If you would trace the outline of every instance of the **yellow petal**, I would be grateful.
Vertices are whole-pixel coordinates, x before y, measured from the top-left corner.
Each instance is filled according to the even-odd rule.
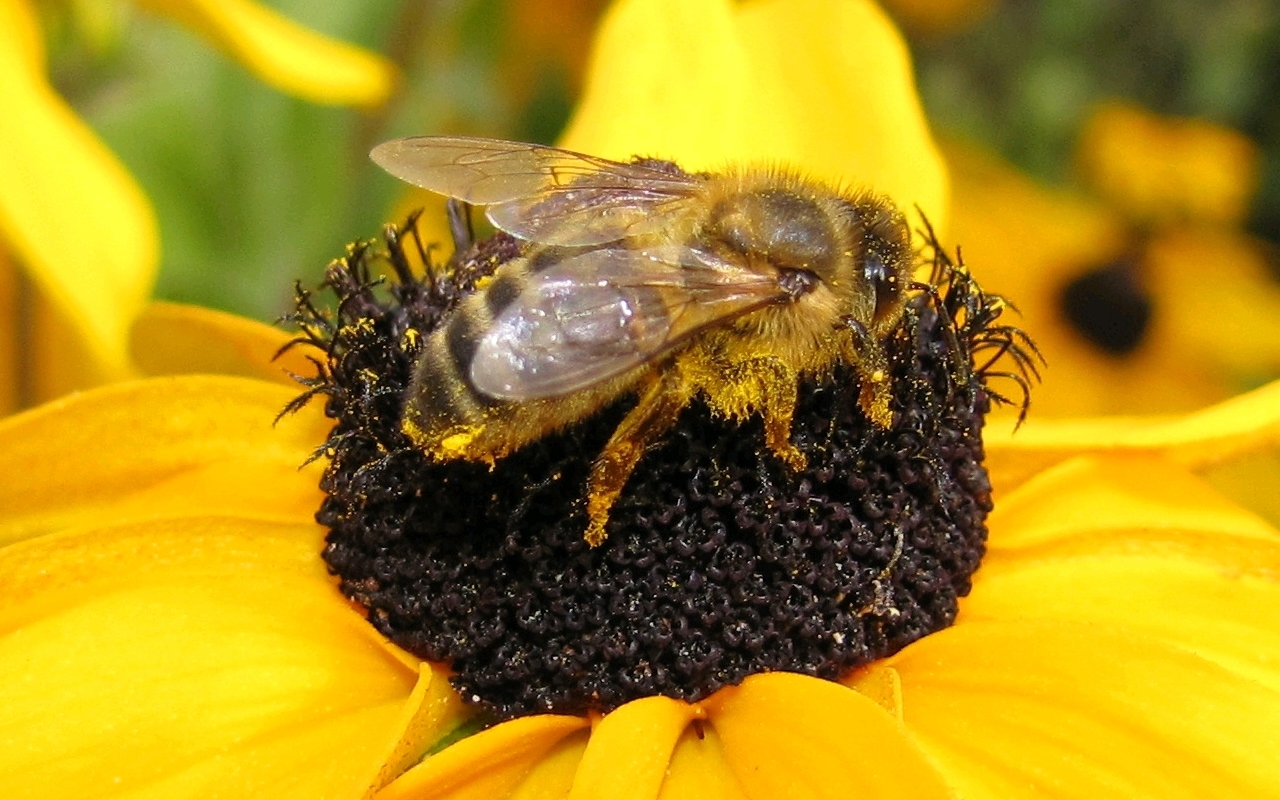
[[[77,329],[107,378],[127,375],[126,335],[130,323],[152,289],[158,258],[158,235],[153,210],[127,171],[50,87],[32,62],[27,32],[34,26],[27,3],[0,2],[0,96],[5,98],[6,112],[0,116],[0,140],[5,143],[4,167],[0,170],[0,235],[30,274],[35,285]]]
[[[1280,586],[1273,576],[1280,571],[1280,542],[1267,547],[1255,543],[1256,554],[1267,570],[1228,572],[1210,558],[1196,558],[1204,548],[1179,549],[1173,536],[1173,546],[1129,553],[1099,547],[1094,553],[1054,554],[1052,558],[993,559],[976,575],[973,593],[964,601],[961,620],[1063,620],[1085,625],[1112,626],[1185,649],[1280,693]]]
[[[318,527],[189,517],[44,537],[0,548],[0,585],[5,585],[0,628],[0,796],[17,798],[100,797],[358,797],[371,784],[392,744],[416,679],[415,672],[393,655],[333,587],[317,556],[322,534]]]
[[[741,5],[719,0],[691,4],[674,0],[625,0],[610,8],[599,29],[583,97],[560,145],[617,159],[640,155],[668,158],[691,170],[719,170],[729,163],[784,163],[840,184],[866,187],[887,194],[905,210],[918,203],[937,225],[945,224],[946,170],[933,144],[914,87],[908,54],[899,34],[877,6],[864,0],[769,0]]]
[[[657,800],[746,800],[747,796],[729,766],[720,737],[711,725],[696,725],[687,728],[677,743]]]
[[[888,195],[908,214],[919,206],[939,231],[947,228],[949,184],[945,163],[933,140],[916,88],[910,54],[900,34],[877,4],[863,0],[778,0],[739,5],[739,24],[742,38],[759,72],[774,76],[781,88],[781,111],[794,126],[786,152],[765,155],[799,164],[815,174],[873,189]],[[769,107],[756,106],[753,115],[758,125],[760,111],[770,115]]]
[[[432,746],[469,714],[460,697],[449,684],[447,671],[424,662],[419,665],[419,680],[403,710],[401,722],[386,732],[393,735],[388,752],[378,760],[383,765],[370,786],[369,796],[389,783],[423,758]],[[404,653],[405,659],[414,659],[409,654]]]
[[[1158,457],[1134,454],[1076,457],[1042,473],[1002,498],[988,520],[990,553],[999,554],[1020,550],[1042,552],[1046,548],[1099,538],[1111,540],[1121,547],[1161,535],[1161,531],[1195,532],[1238,540],[1258,539],[1269,545],[1280,540],[1280,535],[1262,519],[1229,502],[1203,481]],[[1229,540],[1223,538],[1214,546],[1226,549]],[[1249,542],[1235,542],[1247,547]]]
[[[697,708],[685,702],[666,697],[656,696],[632,701],[609,713],[593,730],[569,796],[570,800],[588,800],[606,797],[621,800],[649,800],[656,797],[676,743],[689,722],[702,713]]]
[[[824,798],[875,797],[946,798],[952,795],[901,725],[873,701],[840,684],[788,673],[767,673],[748,677],[740,686],[722,690],[704,702],[710,722],[723,743],[725,758],[749,798],[807,797]]]
[[[268,8],[248,0],[138,0],[139,5],[170,17],[200,33],[264,81],[283,91],[319,103],[378,106],[387,99],[394,85],[394,68],[379,55],[306,29]]]
[[[46,69],[46,56],[44,44],[44,37],[30,4],[17,0],[9,0],[0,11],[0,35],[8,37],[7,46],[11,46],[9,53],[17,59],[34,73],[38,73]]]
[[[1001,492],[1010,490],[1038,472],[1073,455],[1092,452],[1159,453],[1179,464],[1194,467],[1212,464],[1238,454],[1280,444],[1280,380],[1208,408],[1185,416],[1107,417],[1056,420],[1032,419],[1016,431],[1002,425],[993,425],[984,432],[988,467],[993,482]]]
[[[506,800],[564,800],[571,790],[578,766],[586,749],[590,733],[586,730],[580,730],[565,737],[556,744],[534,765]]]
[[[959,621],[1045,619],[1124,627],[1187,649],[1280,691],[1280,532],[1224,499],[1201,480],[1155,457],[1078,457],[1040,475],[1007,497],[991,516],[991,549],[975,579],[972,594],[962,603]]]
[[[329,425],[317,406],[283,418],[273,427],[272,420],[298,392],[277,384],[230,377],[185,376],[119,384],[66,398],[0,422],[0,543],[58,529],[119,520],[202,512],[310,520],[320,502],[318,464],[301,471],[300,467],[326,435]]]
[[[515,790],[543,759],[548,757],[557,745],[589,724],[580,717],[540,715],[514,719],[454,743],[408,771],[377,794],[377,800],[411,800],[424,797],[487,800],[505,797]]]
[[[18,409],[23,389],[21,384],[22,366],[19,345],[23,340],[19,311],[19,289],[21,278],[3,246],[0,246],[0,417],[10,414]]]
[[[309,355],[323,361],[324,351],[307,347],[294,347],[280,354],[280,350],[294,337],[282,329],[242,317],[197,306],[153,301],[147,305],[132,326],[130,340],[130,354],[139,370],[148,375],[202,374],[227,374],[276,381],[295,388],[301,388],[290,374],[310,377],[316,374],[316,367],[305,358]]]
[[[905,725],[962,798],[1117,797],[1199,798],[1204,797],[1259,797],[1280,795],[1280,773],[1273,764],[1280,722],[1280,694],[1186,650],[1125,629],[1063,622],[1024,621],[963,623],[917,641],[888,661],[902,676]]]
[[[1259,149],[1241,133],[1202,120],[1161,117],[1133,104],[1110,102],[1099,107],[1084,127],[1078,147],[1078,158],[1084,173],[1099,192],[1138,221],[1148,225],[1167,225],[1190,219],[1237,224],[1245,218],[1259,178]]]
[[[1236,232],[1184,226],[1154,237],[1148,247],[1145,266],[1153,296],[1161,300],[1155,325],[1164,326],[1170,339],[1176,342],[1183,357],[1206,372],[1218,369],[1241,382],[1280,375],[1280,290],[1262,245]],[[1212,280],[1206,280],[1205,265],[1212,265]]]
[[[881,661],[873,663],[846,676],[841,682],[856,690],[878,704],[898,720],[902,721],[902,694],[901,679],[896,670]]]

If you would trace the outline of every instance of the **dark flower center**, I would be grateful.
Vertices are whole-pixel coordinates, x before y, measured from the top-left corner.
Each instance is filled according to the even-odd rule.
[[[1030,343],[1015,329],[995,324],[1002,308],[933,244],[936,294],[919,293],[886,345],[893,376],[894,426],[877,429],[859,411],[857,375],[850,367],[802,383],[791,440],[807,457],[807,470],[792,475],[765,446],[760,420],[739,424],[715,418],[699,401],[685,409],[677,426],[640,462],[611,513],[610,536],[598,549],[586,546],[584,497],[590,466],[632,401],[621,401],[561,433],[548,436],[489,466],[459,461],[433,463],[412,446],[400,429],[401,399],[411,375],[417,339],[437,326],[477,281],[520,250],[505,234],[485,241],[419,280],[409,273],[402,231],[387,231],[384,251],[364,243],[330,267],[325,285],[338,299],[336,316],[319,311],[304,291],[293,319],[303,327],[303,340],[325,350],[320,373],[303,399],[324,393],[335,428],[320,454],[332,459],[322,485],[328,495],[316,518],[330,529],[324,556],[347,595],[367,608],[371,622],[392,641],[425,659],[450,663],[459,693],[502,718],[535,712],[582,713],[657,693],[695,701],[754,672],[783,669],[831,679],[950,624],[983,554],[990,497],[980,434],[990,399],[1003,399],[986,386],[990,365],[975,369],[975,355],[1009,352],[1015,360],[1014,378],[1024,390]],[[387,263],[394,278],[375,281],[371,270]]]
[[[1061,301],[1062,311],[1073,328],[1091,343],[1112,356],[1125,356],[1137,349],[1144,339],[1152,317],[1153,307],[1151,297],[1139,280],[1135,257],[1125,257],[1092,270],[1074,279],[1062,290]]]

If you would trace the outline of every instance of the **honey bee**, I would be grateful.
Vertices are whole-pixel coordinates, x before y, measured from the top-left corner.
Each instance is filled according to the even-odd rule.
[[[484,206],[493,226],[527,242],[522,255],[497,267],[423,342],[403,407],[402,429],[431,459],[493,462],[553,431],[579,421],[628,392],[639,397],[594,461],[588,486],[586,540],[592,547],[604,542],[610,510],[647,447],[672,427],[682,409],[698,396],[717,414],[736,420],[762,415],[767,448],[793,470],[804,469],[805,457],[789,440],[800,376],[824,374],[839,362],[855,365],[861,384],[859,405],[872,423],[885,428],[891,423],[889,373],[882,341],[902,316],[912,257],[907,222],[889,200],[869,193],[845,193],[782,168],[734,168],[719,174],[687,174],[668,162],[640,159],[624,163],[545,146],[465,137],[416,137],[384,142],[370,153],[374,161],[397,178],[470,205]]]

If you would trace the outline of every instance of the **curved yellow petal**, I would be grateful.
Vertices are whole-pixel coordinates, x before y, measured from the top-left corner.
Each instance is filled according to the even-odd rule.
[[[1079,457],[1041,474],[1004,499],[991,516],[990,551],[975,579],[972,593],[961,605],[958,625],[974,620],[1048,619],[1124,627],[1184,647],[1280,691],[1280,532],[1222,497],[1202,480],[1155,457]]]
[[[392,744],[417,677],[334,589],[317,556],[322,537],[318,527],[210,518],[185,518],[43,537],[0,549],[0,584],[6,587],[0,619],[0,742],[0,795],[17,798],[262,796],[310,798],[357,798],[370,786]]]
[[[625,0],[609,9],[598,32],[584,94],[560,146],[624,160],[638,154],[675,160],[689,170],[717,170],[729,163],[785,163],[825,179],[886,193],[906,211],[918,203],[937,225],[945,224],[947,185],[945,168],[932,140],[915,90],[907,48],[883,12],[867,0],[765,0],[740,5],[723,0],[690,3],[677,0]]]
[[[665,779],[657,796],[658,800],[746,800],[747,795],[732,772],[724,752],[724,747],[715,729],[709,725],[694,725],[687,728],[674,749]]]
[[[59,529],[118,520],[212,511],[236,515],[264,515],[309,522],[319,505],[319,464],[299,469],[325,438],[330,424],[316,406],[272,424],[273,419],[298,392],[277,384],[232,377],[184,376],[119,384],[72,396],[0,421],[0,543]]]
[[[589,730],[579,730],[562,739],[537,761],[514,790],[508,795],[507,800],[563,800],[569,795],[579,764],[586,749],[590,734]]]
[[[20,357],[20,345],[25,345],[24,337],[19,320],[19,288],[21,279],[16,266],[9,257],[4,247],[0,245],[0,417],[10,414],[18,409],[24,389],[21,384],[25,370],[23,361]]]
[[[164,302],[150,302],[134,322],[130,334],[130,352],[136,367],[146,375],[205,374],[237,375],[274,381],[296,388],[301,388],[290,374],[310,377],[316,374],[316,367],[306,359],[307,354],[324,361],[324,352],[315,348],[295,347],[280,351],[294,337],[282,329],[239,316],[198,306]]]
[[[1177,548],[1127,553],[1101,548],[1096,552],[1031,559],[999,559],[976,575],[973,593],[963,602],[959,625],[978,620],[1063,620],[1087,625],[1114,626],[1189,650],[1280,693],[1280,585],[1273,576],[1280,572],[1280,545],[1256,546],[1264,568],[1230,573],[1212,560]]]
[[[1021,552],[1043,552],[1047,547],[1105,538],[1124,546],[1160,535],[1162,531],[1201,532],[1219,537],[1216,547],[1226,550],[1228,539],[1261,540],[1268,546],[1280,541],[1280,533],[1259,517],[1230,502],[1202,480],[1158,457],[1139,454],[1109,454],[1076,457],[1045,471],[1002,498],[988,519],[990,554],[1000,557]]]
[[[784,797],[844,798],[855,797],[947,798],[952,796],[941,777],[911,740],[903,727],[872,700],[840,684],[789,673],[766,673],[749,677],[739,686],[722,690],[701,704],[707,709],[710,724],[722,741],[726,760],[747,796],[760,799]]]
[[[588,725],[587,720],[579,717],[540,715],[511,720],[452,744],[406,772],[376,795],[377,800],[413,800],[425,797],[485,800],[507,797],[525,780],[543,759],[548,757],[557,745]]]
[[[909,215],[918,206],[940,232],[948,225],[949,182],[946,165],[933,139],[915,85],[913,68],[906,44],[890,20],[876,3],[860,0],[777,0],[740,4],[739,21],[742,37],[760,72],[772,74],[781,85],[782,111],[795,126],[788,152],[770,155],[800,164],[813,173],[887,194]]]
[[[1091,452],[1116,452],[1157,453],[1179,464],[1194,467],[1212,464],[1237,454],[1280,445],[1280,380],[1194,413],[1182,416],[1108,417],[1054,420],[1032,419],[1015,432],[1001,425],[990,426],[984,433],[988,467],[993,483],[1000,491],[1008,491],[1044,469],[1071,456]]]
[[[30,274],[34,283],[80,333],[105,378],[120,378],[128,373],[126,340],[129,323],[150,294],[158,262],[158,233],[154,214],[146,197],[121,164],[51,88],[32,58],[29,32],[34,26],[27,3],[0,3],[0,96],[5,97],[5,113],[0,116],[0,141],[4,142],[5,156],[0,172],[0,235]]]
[[[370,786],[366,796],[371,796],[422,759],[434,744],[470,714],[461,698],[448,682],[448,672],[423,661],[419,666],[419,680],[403,710],[401,721],[391,729],[398,732],[391,740],[387,753],[379,759],[382,766]],[[402,653],[409,659],[414,659],[408,653]]]
[[[11,0],[0,7],[0,36],[8,37],[6,43],[9,53],[34,73],[42,72],[47,67],[44,38],[30,3],[19,0]]]
[[[655,696],[632,701],[609,713],[593,730],[569,795],[570,800],[588,800],[605,797],[621,800],[650,800],[657,796],[677,741],[690,722],[702,714],[698,708],[683,701],[661,696]]]
[[[1280,693],[1186,650],[1130,630],[1070,622],[1016,621],[963,623],[917,641],[888,661],[902,676],[905,726],[959,795],[966,798],[1121,797],[1199,798],[1204,797],[1259,797],[1280,795],[1280,772],[1273,766],[1280,723]]]
[[[137,0],[139,5],[170,17],[200,33],[264,81],[283,91],[319,103],[374,106],[384,102],[394,88],[395,74],[392,65],[379,55],[306,29],[269,8],[249,0]]]

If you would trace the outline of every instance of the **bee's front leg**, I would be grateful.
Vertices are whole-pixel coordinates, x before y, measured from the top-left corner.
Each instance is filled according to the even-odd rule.
[[[687,405],[691,395],[674,369],[652,379],[635,407],[622,421],[593,463],[587,501],[588,527],[584,537],[592,548],[602,543],[607,536],[605,529],[610,510],[648,446],[674,425],[682,409]]]

